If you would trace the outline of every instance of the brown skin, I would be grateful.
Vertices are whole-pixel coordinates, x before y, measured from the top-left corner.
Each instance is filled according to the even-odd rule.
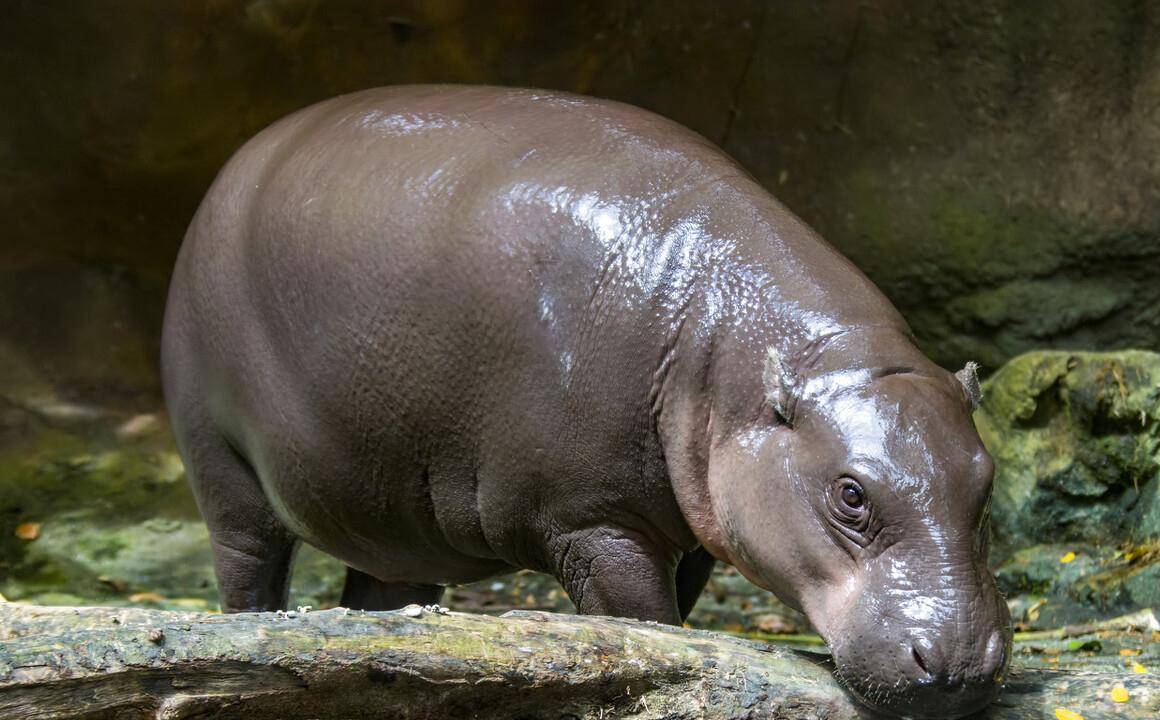
[[[526,567],[555,574],[581,611],[677,623],[692,609],[716,558],[735,564],[752,580],[805,611],[831,644],[841,673],[857,696],[880,708],[917,717],[953,717],[973,711],[994,697],[1011,635],[1006,609],[984,565],[983,526],[992,466],[971,423],[969,395],[959,382],[918,353],[903,320],[867,279],[706,140],[656,115],[620,104],[551,92],[458,87],[403,87],[366,91],[312,106],[270,127],[240,150],[218,177],[192,223],[173,276],[163,342],[164,384],[178,442],[213,542],[224,610],[282,608],[294,549],[304,539],[351,566],[343,604],[376,609],[437,600],[442,587]]]

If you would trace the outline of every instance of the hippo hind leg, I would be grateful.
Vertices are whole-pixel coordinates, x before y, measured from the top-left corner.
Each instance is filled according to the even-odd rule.
[[[392,610],[411,604],[427,605],[436,604],[442,598],[444,587],[437,585],[429,585],[398,582],[384,582],[348,566],[345,584],[340,602],[341,607],[364,610]]]
[[[299,543],[278,518],[266,497],[251,465],[214,431],[207,429],[187,436],[182,444],[187,472],[200,510],[209,530],[222,612],[229,613],[285,609],[293,559]]]

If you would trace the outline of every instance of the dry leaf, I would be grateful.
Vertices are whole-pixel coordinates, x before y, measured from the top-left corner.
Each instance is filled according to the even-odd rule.
[[[36,540],[39,537],[42,525],[38,522],[26,522],[18,525],[15,529],[14,533],[17,538],[28,541]]]

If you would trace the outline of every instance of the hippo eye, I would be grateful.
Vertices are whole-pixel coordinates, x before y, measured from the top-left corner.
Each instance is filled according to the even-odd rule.
[[[831,523],[845,535],[860,543],[871,539],[863,536],[870,526],[870,510],[863,487],[851,477],[842,477],[832,484],[827,495],[827,502]]]
[[[857,487],[853,485],[847,485],[842,487],[840,497],[843,504],[850,509],[857,509],[862,507],[863,501],[861,490]]]

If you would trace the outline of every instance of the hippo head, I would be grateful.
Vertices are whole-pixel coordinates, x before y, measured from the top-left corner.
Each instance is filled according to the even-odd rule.
[[[976,711],[995,698],[1006,668],[1012,635],[1007,607],[986,565],[989,501],[994,466],[970,418],[980,394],[973,364],[955,376],[922,359],[911,366],[855,367],[818,363],[804,372],[769,350],[763,376],[764,411],[715,443],[710,462],[709,487],[723,547],[710,548],[737,566],[751,580],[805,613],[832,649],[839,678],[859,700],[881,711],[913,718],[956,718]]]

